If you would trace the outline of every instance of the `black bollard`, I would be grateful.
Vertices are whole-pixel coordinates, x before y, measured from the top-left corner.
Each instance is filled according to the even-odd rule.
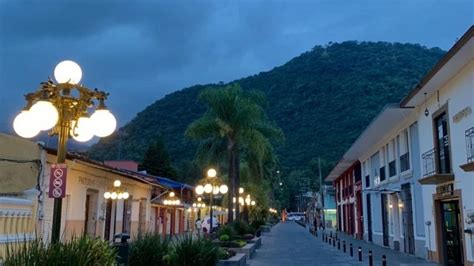
[[[369,250],[369,266],[373,266],[373,259],[372,252],[373,251]]]
[[[358,257],[359,261],[362,261],[362,250],[360,246],[359,245],[358,252]]]
[[[387,266],[386,257],[386,255],[382,255],[382,266]]]
[[[338,250],[340,250],[340,241],[338,238],[337,243]]]
[[[346,253],[346,242],[344,239],[343,244],[343,252]]]
[[[350,256],[353,257],[353,247],[351,242],[350,245]]]
[[[336,245],[336,241],[334,237],[333,240],[333,244],[332,242],[334,248]]]

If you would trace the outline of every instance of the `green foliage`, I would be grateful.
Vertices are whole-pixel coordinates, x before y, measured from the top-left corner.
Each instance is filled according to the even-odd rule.
[[[250,225],[243,221],[235,221],[231,224],[233,228],[237,235],[242,236],[243,236],[247,234],[253,234],[255,233],[255,229],[250,226]]]
[[[223,234],[219,236],[219,240],[223,242],[229,241],[230,239],[229,235],[225,234]]]
[[[170,246],[168,240],[163,240],[161,235],[146,233],[148,234],[143,235],[139,235],[138,238],[131,243],[130,248],[129,262],[130,266],[139,265],[164,265],[166,260],[165,256],[170,252]]]
[[[235,230],[234,229],[231,225],[222,225],[219,229],[217,233],[220,238],[222,235],[226,235],[231,239],[233,239],[236,234]]]
[[[143,160],[142,167],[147,170],[147,173],[158,176],[167,177],[177,177],[176,170],[172,167],[170,158],[165,146],[164,142],[161,136],[151,142],[146,152]]]
[[[6,266],[26,265],[51,266],[60,266],[65,265],[69,266],[90,265],[111,265],[115,262],[116,250],[109,246],[108,242],[97,238],[92,238],[88,236],[84,236],[77,238],[75,237],[69,241],[46,245],[41,239],[36,239],[25,243],[11,244],[7,245],[7,253],[5,261]]]
[[[319,156],[325,160],[323,167],[324,177],[342,154],[383,107],[386,103],[399,102],[418,81],[422,75],[434,65],[445,52],[436,48],[431,49],[415,44],[409,44],[378,42],[361,42],[350,41],[322,46],[318,46],[269,71],[238,80],[243,90],[259,89],[264,93],[268,104],[262,104],[270,121],[274,121],[285,133],[285,142],[275,148],[279,161],[282,179],[294,170],[308,171],[313,180],[318,175],[313,166],[308,165],[311,160]],[[198,95],[207,87],[218,88],[218,85],[198,85],[170,94],[147,107],[122,129],[121,140],[123,158],[141,161],[150,142],[157,133],[161,134],[167,144],[173,165],[178,166],[183,161],[192,160],[199,145],[184,137],[188,125],[206,113],[206,106],[198,99]],[[91,157],[98,159],[116,159],[118,152],[119,136],[116,134],[107,138],[103,138],[89,150]],[[287,207],[290,202],[290,194],[287,188],[283,188],[282,195],[286,200],[282,207]]]
[[[234,256],[235,256],[236,252],[225,248],[221,248],[220,246],[218,256],[219,260],[226,260]]]
[[[170,253],[171,258],[170,260],[172,265],[177,266],[214,266],[218,260],[219,250],[217,246],[209,240],[202,238],[194,238],[188,235],[180,238],[173,244],[173,250],[171,254]]]

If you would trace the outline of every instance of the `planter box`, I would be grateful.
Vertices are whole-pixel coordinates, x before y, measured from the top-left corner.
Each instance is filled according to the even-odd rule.
[[[262,241],[261,237],[255,237],[252,239],[247,241],[248,243],[252,243],[256,245],[254,246],[258,249],[261,246],[262,242]]]
[[[241,248],[229,248],[229,250],[232,250],[236,252],[237,253],[242,253],[246,255],[248,261],[249,260],[250,260],[253,255],[254,254],[256,249],[256,245],[252,243],[249,243],[247,244]]]
[[[271,227],[267,225],[262,226],[260,227],[262,231],[262,232],[266,232],[267,233],[271,231]]]
[[[219,260],[217,264],[217,266],[246,266],[246,260],[247,256],[245,254],[241,253],[237,253],[236,255],[226,260]]]

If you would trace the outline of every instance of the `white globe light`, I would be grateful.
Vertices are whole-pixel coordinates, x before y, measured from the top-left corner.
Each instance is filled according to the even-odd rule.
[[[212,192],[213,190],[213,188],[211,184],[206,184],[204,187],[204,192],[208,193],[208,194]]]
[[[201,205],[202,209],[203,208],[207,205],[203,203]]]
[[[113,133],[116,128],[117,123],[115,118],[114,116],[109,110],[105,109],[99,109],[94,112],[90,118],[92,122],[92,125],[94,130],[94,134],[99,137],[104,137],[108,136]]]
[[[220,193],[225,194],[228,192],[228,188],[227,185],[224,184],[220,186]]]
[[[254,206],[255,206],[256,202],[255,201],[251,201],[251,205]]]
[[[94,135],[94,133],[91,120],[87,117],[80,117],[77,122],[77,123],[73,122],[71,127],[70,134],[74,140],[81,142],[86,142],[92,139]]]
[[[207,176],[212,178],[216,176],[217,173],[215,169],[212,168],[208,170],[207,175]]]
[[[197,204],[195,203],[194,202],[192,206],[194,207],[197,207]]]
[[[180,205],[180,200],[176,200],[176,205]]]
[[[59,115],[59,114],[56,108],[51,102],[43,100],[41,100],[37,102],[30,108],[30,112],[35,118],[35,120],[37,120],[39,124],[40,130],[48,130],[55,126],[58,121]]]
[[[175,193],[174,192],[170,192],[170,197],[174,197],[175,195]]]
[[[128,192],[124,192],[123,195],[123,199],[128,199],[129,197],[130,196]]]
[[[248,205],[250,205],[251,201],[252,200],[248,197],[245,199],[245,203]]]
[[[197,206],[198,207],[200,208],[202,205],[201,203],[198,203]]]
[[[168,205],[168,200],[165,200],[163,201],[164,205]]]
[[[220,190],[219,186],[214,186],[213,189],[213,194],[215,195],[219,194]]]
[[[204,187],[202,185],[198,185],[195,189],[195,192],[199,195],[203,194],[204,192]]]
[[[109,192],[105,192],[104,194],[104,198],[107,199],[109,199],[111,197],[111,193]]]
[[[245,193],[244,192],[244,188],[240,187],[239,190],[239,194]]]
[[[69,60],[66,60],[61,62],[55,67],[54,74],[55,78],[58,83],[63,83],[78,84],[80,81],[82,77],[82,71],[80,67],[77,63],[74,62]]]
[[[122,193],[118,193],[117,197],[118,199],[122,199],[123,198],[123,194]]]
[[[121,185],[121,181],[119,180],[115,180],[114,183],[114,187],[120,187]]]
[[[33,117],[29,111],[25,110],[22,110],[15,118],[13,124],[14,131],[20,136],[24,138],[31,138],[37,135],[40,131],[38,120],[37,120]]]
[[[117,199],[118,196],[116,192],[112,192],[110,198],[114,200]]]

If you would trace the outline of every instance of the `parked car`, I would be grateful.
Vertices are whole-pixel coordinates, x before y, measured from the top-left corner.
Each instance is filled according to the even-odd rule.
[[[292,221],[304,221],[305,215],[304,213],[300,212],[290,212],[289,214],[288,212],[287,220]]]

